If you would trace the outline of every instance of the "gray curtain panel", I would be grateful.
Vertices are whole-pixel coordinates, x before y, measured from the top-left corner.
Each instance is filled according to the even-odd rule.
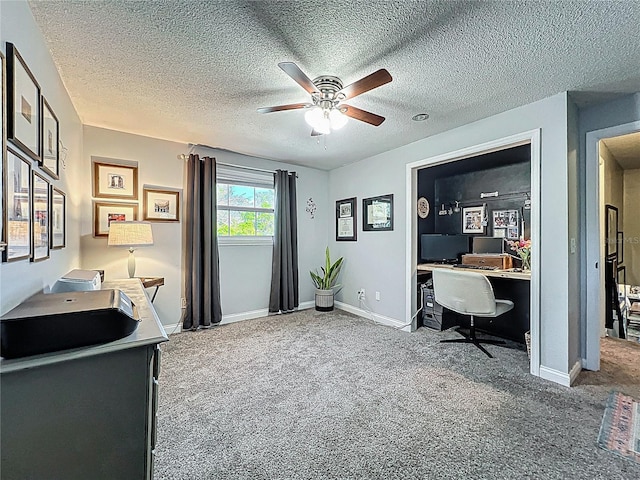
[[[296,186],[296,173],[277,169],[274,175],[275,185],[275,223],[271,286],[269,308],[270,313],[293,311],[299,304],[298,277],[297,217]]]
[[[185,286],[186,307],[183,318],[183,329],[195,330],[200,327],[207,327],[220,322],[222,318],[220,298],[219,261],[217,234],[216,183],[216,164],[214,158],[204,157],[201,161],[198,155],[191,154],[187,162],[187,182],[185,208],[186,215],[184,224],[186,229],[185,258],[186,277]]]

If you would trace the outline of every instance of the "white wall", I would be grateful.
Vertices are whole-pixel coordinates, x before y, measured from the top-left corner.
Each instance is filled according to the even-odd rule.
[[[579,227],[580,234],[579,243],[582,269],[580,273],[581,285],[586,286],[581,291],[580,305],[587,305],[587,293],[588,275],[593,275],[597,273],[591,265],[587,265],[587,203],[587,198],[592,195],[597,195],[597,191],[587,191],[586,181],[587,177],[586,155],[587,149],[594,147],[586,144],[587,133],[615,126],[622,125],[640,120],[640,93],[622,97],[612,101],[587,107],[579,110],[579,148],[578,173],[580,206]],[[582,312],[581,317],[581,351],[584,358],[587,345],[587,315]]]
[[[409,319],[404,309],[405,289],[415,287],[407,284],[405,276],[405,239],[408,229],[405,220],[405,167],[408,163],[535,129],[541,128],[541,249],[539,253],[541,261],[541,364],[566,375],[578,359],[569,358],[569,292],[578,292],[578,286],[569,284],[569,177],[567,120],[568,96],[563,93],[413,143],[330,172],[329,208],[333,209],[336,200],[356,196],[358,200],[358,242],[334,242],[334,226],[330,226],[331,248],[336,256],[345,256],[343,279],[344,288],[336,299],[357,307],[356,291],[360,288],[366,288],[369,304],[375,312],[405,323]],[[363,232],[361,225],[361,203],[363,198],[388,193],[394,193],[394,232]],[[376,302],[370,292],[381,291],[381,300]]]
[[[127,249],[108,247],[106,238],[94,238],[91,187],[91,157],[104,157],[138,162],[139,188],[139,209],[142,213],[142,186],[145,184],[186,190],[184,170],[186,164],[176,158],[179,154],[188,152],[189,145],[89,126],[84,126],[84,147],[83,184],[87,185],[83,193],[82,220],[82,268],[105,269],[105,279],[127,278]],[[273,170],[278,168],[297,172],[300,293],[300,302],[314,300],[314,289],[307,272],[321,264],[328,239],[328,213],[325,208],[328,202],[328,172],[285,164],[222,150],[198,147],[194,153],[213,156],[220,162]],[[268,307],[271,273],[272,245],[220,245],[221,299],[224,320],[231,320],[254,316],[247,313],[259,311],[264,315]],[[154,246],[136,249],[136,276],[164,276],[165,284],[158,292],[154,305],[163,324],[174,325],[181,320],[180,299],[183,295],[184,283],[183,260],[184,212],[180,223],[153,223]],[[313,220],[305,210],[308,197],[313,198],[319,207]]]
[[[82,126],[50,55],[43,38],[33,18],[27,3],[23,1],[15,2],[0,2],[0,42],[2,51],[6,54],[6,41],[15,45],[40,85],[42,93],[48,101],[59,120],[60,139],[68,150],[64,164],[60,164],[60,180],[52,180],[52,184],[64,191],[67,196],[67,225],[66,248],[52,251],[49,259],[32,264],[27,260],[5,263],[0,266],[0,314],[5,313],[29,296],[50,286],[62,275],[80,265],[80,251],[79,244],[81,192],[82,188],[80,173],[82,169]]]
[[[178,154],[186,152],[187,145],[179,143],[89,126],[84,126],[84,156],[82,168],[83,184],[87,187],[82,190],[82,224],[81,228],[82,268],[105,270],[105,280],[128,278],[127,265],[128,252],[127,248],[107,247],[107,237],[93,237],[92,172],[92,157],[103,157],[138,162],[138,188],[139,220],[142,220],[143,204],[143,185],[152,185],[158,187],[183,188],[184,163],[176,158]],[[176,324],[181,318],[180,300],[182,289],[182,220],[180,223],[170,222],[154,222],[152,226],[154,238],[154,245],[150,247],[141,247],[135,250],[136,264],[136,276],[163,276],[166,284],[159,289],[154,305],[160,319],[165,324]],[[110,202],[109,198],[96,200]]]
[[[321,266],[324,260],[324,252],[330,237],[330,227],[333,216],[333,208],[328,208],[328,172],[244,155],[224,150],[207,148],[199,146],[194,151],[201,156],[210,155],[220,162],[269,170],[282,169],[297,172],[297,198],[300,302],[313,301],[315,290],[308,272]],[[268,309],[271,275],[272,245],[255,246],[245,245],[220,245],[221,295],[223,317],[235,316],[240,318],[244,312],[264,311]],[[318,205],[313,220],[305,210],[310,197]]]
[[[568,218],[569,256],[568,261],[569,265],[568,298],[568,343],[568,368],[572,368],[576,362],[580,362],[580,347],[581,343],[580,332],[581,307],[580,296],[580,285],[581,259],[578,242],[580,234],[579,229],[580,205],[579,199],[578,162],[579,130],[579,115],[577,107],[571,98],[567,98],[567,163],[568,169],[567,176],[568,199],[569,205]]]

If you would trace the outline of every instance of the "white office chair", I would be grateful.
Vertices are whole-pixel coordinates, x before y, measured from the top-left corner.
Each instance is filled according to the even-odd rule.
[[[455,330],[466,338],[460,339],[442,340],[441,343],[472,343],[492,359],[492,355],[480,344],[504,344],[505,342],[500,340],[476,339],[474,317],[496,317],[512,309],[514,305],[512,301],[495,299],[493,289],[491,284],[486,276],[476,272],[462,271],[450,269],[439,268],[433,270],[433,281],[435,301],[446,308],[458,313],[470,315],[470,327],[468,335],[459,328]]]

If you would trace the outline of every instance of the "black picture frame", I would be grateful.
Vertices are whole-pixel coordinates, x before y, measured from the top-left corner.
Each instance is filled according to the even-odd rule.
[[[616,270],[616,281],[619,286],[622,285],[626,285],[626,266],[618,266]]]
[[[6,77],[5,57],[1,50],[0,52],[0,163],[5,169],[7,155],[6,146],[6,95],[5,83]],[[4,227],[4,212],[0,217],[0,251],[4,252],[6,245],[6,233]]]
[[[610,258],[615,257],[617,260],[617,244],[618,222],[618,208],[609,204],[605,204],[605,252],[606,258]]]
[[[66,194],[61,190],[51,185],[51,208],[50,223],[51,227],[50,236],[50,247],[52,250],[65,248],[66,244]]]
[[[362,203],[363,231],[393,231],[393,194],[387,194],[363,199]]]
[[[617,234],[616,240],[617,244],[616,246],[617,250],[617,260],[619,265],[623,263],[624,261],[624,234],[622,231],[618,231]]]
[[[31,207],[32,198],[31,193],[31,162],[23,157],[22,153],[7,146],[7,154],[4,165],[3,190],[3,236],[7,245],[3,252],[3,263],[31,258],[32,234]]]
[[[46,99],[42,95],[41,120],[41,125],[40,129],[42,137],[40,142],[41,146],[41,169],[54,179],[59,179],[59,121]]]
[[[33,226],[31,262],[37,262],[50,258],[50,228],[51,194],[49,181],[37,171],[32,170],[32,182],[31,187],[32,203],[32,215],[31,215]]]
[[[15,46],[7,41],[7,117],[7,138],[17,146],[26,154],[34,160],[41,164],[41,90],[38,83]]]
[[[357,197],[353,197],[336,201],[336,241],[357,241]]]

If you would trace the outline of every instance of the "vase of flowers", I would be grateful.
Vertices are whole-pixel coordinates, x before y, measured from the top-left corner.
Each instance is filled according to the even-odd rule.
[[[509,245],[511,250],[516,252],[516,253],[522,262],[522,270],[530,270],[531,266],[530,262],[531,260],[531,239],[525,240],[522,236],[519,240],[511,241],[507,241],[508,245]]]

